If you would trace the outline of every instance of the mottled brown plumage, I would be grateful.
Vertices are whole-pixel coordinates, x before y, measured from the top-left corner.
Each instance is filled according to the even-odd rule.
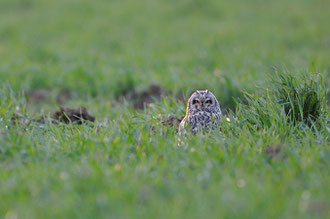
[[[187,128],[185,127],[190,127],[191,132],[194,134],[201,130],[207,130],[214,129],[218,128],[221,121],[221,113],[220,106],[216,98],[213,93],[207,90],[196,90],[191,96],[188,101],[187,106],[186,114],[184,118],[181,122],[179,128],[179,133],[181,133]]]

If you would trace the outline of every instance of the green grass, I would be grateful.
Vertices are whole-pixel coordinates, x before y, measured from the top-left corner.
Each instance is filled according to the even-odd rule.
[[[60,0],[56,1],[28,0],[1,0],[0,5],[0,217],[12,218],[206,218],[327,218],[330,213],[330,186],[329,113],[326,88],[330,85],[330,53],[329,2],[322,0],[311,1],[303,0],[283,1],[242,0],[224,1],[206,0],[154,1]],[[189,136],[179,148],[175,127],[162,126],[161,121],[171,115],[182,116],[185,110],[184,104],[169,96],[149,106],[144,110],[135,110],[130,103],[117,101],[117,96],[131,87],[142,90],[152,84],[158,84],[174,94],[182,92],[187,96],[196,88],[206,88],[214,92],[231,121],[224,120],[222,133],[213,132],[205,135]],[[49,115],[57,109],[56,96],[63,88],[71,92],[71,98],[62,104],[71,107],[85,106],[96,118],[94,125],[52,124],[48,121],[42,125],[32,121],[42,115]],[[25,93],[40,89],[48,91],[47,98],[39,103],[27,104]],[[12,124],[11,117],[17,110],[29,120],[28,124]],[[273,153],[265,152],[266,147],[279,148],[279,152]]]

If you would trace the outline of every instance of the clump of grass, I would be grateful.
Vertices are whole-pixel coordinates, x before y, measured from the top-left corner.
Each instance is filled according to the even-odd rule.
[[[277,102],[284,106],[284,110],[289,120],[294,123],[302,122],[310,126],[318,119],[327,106],[326,102],[326,92],[325,85],[320,75],[310,77],[304,76],[301,78],[297,78],[291,75],[287,74],[281,74],[273,80],[275,88],[274,89],[274,93],[277,99]]]
[[[310,127],[319,123],[319,118],[326,113],[327,102],[325,84],[320,75],[306,75],[298,77],[285,73],[278,73],[271,79],[272,85],[268,88],[263,88],[261,94],[258,93],[254,94],[244,93],[244,100],[238,102],[237,116],[241,122],[246,122],[251,128],[255,129],[275,127],[279,128],[282,127],[285,129],[299,125],[304,125]]]

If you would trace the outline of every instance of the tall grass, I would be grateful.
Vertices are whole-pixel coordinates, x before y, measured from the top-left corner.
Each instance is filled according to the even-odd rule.
[[[324,81],[319,74],[296,76],[286,73],[277,73],[271,79],[270,87],[261,88],[261,92],[252,94],[245,91],[243,100],[237,102],[237,117],[240,122],[255,130],[258,129],[276,129],[278,130],[282,128],[285,130],[299,127],[309,127],[320,128],[320,125],[326,124],[327,121],[322,120],[327,112],[327,93]]]

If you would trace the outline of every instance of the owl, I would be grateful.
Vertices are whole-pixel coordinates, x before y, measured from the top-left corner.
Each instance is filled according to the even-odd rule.
[[[209,130],[218,128],[221,121],[221,113],[220,106],[216,98],[213,93],[208,90],[196,90],[191,96],[188,101],[187,105],[186,114],[184,118],[181,122],[179,128],[179,133],[182,133],[185,128],[189,127],[192,133],[195,134],[199,131],[204,130]]]

